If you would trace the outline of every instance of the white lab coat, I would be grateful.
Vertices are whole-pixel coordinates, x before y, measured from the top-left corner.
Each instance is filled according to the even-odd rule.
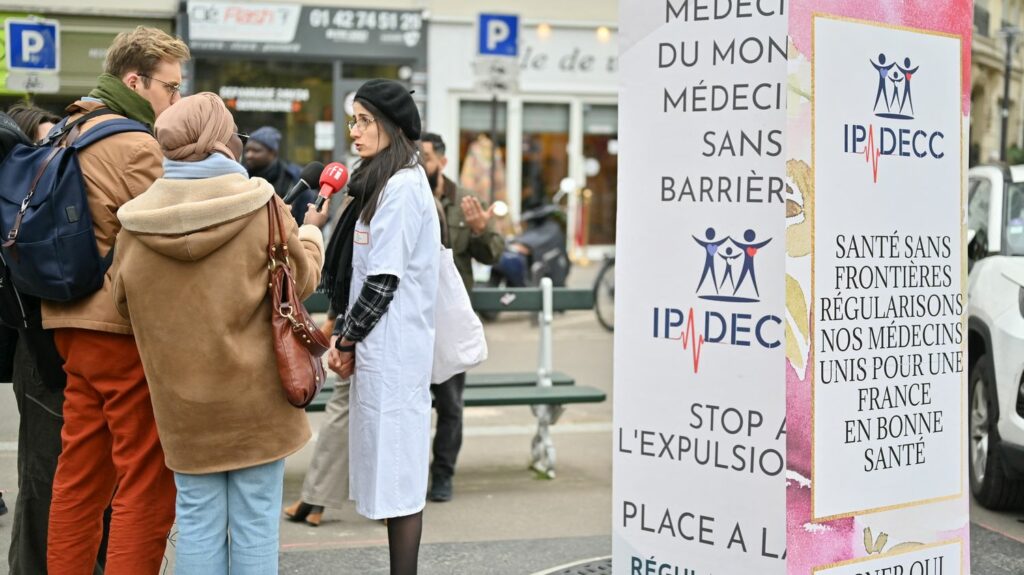
[[[390,274],[399,277],[398,289],[386,312],[364,340],[356,345],[356,364],[350,399],[350,497],[361,515],[373,519],[399,517],[417,513],[425,507],[430,446],[431,400],[429,390],[434,344],[434,311],[439,275],[440,229],[434,200],[423,169],[418,166],[401,170],[388,181],[376,213],[368,226],[359,220],[354,233],[353,268],[350,301],[355,303],[367,276]]]

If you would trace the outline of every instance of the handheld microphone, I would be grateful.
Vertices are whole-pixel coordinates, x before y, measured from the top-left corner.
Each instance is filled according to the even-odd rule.
[[[314,203],[316,211],[320,211],[325,201],[346,186],[349,176],[347,168],[342,164],[338,162],[332,162],[325,167],[320,177],[319,182],[321,187],[318,195]]]
[[[288,192],[283,199],[285,203],[290,205],[299,194],[314,187],[314,182],[318,182],[325,166],[320,162],[312,162],[304,167],[301,172],[299,180],[296,183]]]

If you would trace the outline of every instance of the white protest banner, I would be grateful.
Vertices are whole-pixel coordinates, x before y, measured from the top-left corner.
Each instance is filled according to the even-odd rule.
[[[785,157],[787,18],[784,0],[754,3],[667,2],[622,2],[621,7],[621,69],[615,375],[613,564],[615,573],[781,574],[785,572],[785,283]]]

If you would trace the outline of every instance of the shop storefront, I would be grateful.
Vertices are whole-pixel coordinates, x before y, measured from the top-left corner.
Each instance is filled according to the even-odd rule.
[[[508,201],[514,218],[522,211],[552,198],[565,178],[571,178],[578,189],[590,191],[585,213],[577,204],[584,194],[574,194],[570,211],[571,238],[585,224],[591,245],[612,245],[615,240],[617,161],[617,35],[613,27],[589,25],[552,25],[527,21],[522,24],[520,33],[518,90],[499,95],[496,112],[497,162],[494,179],[495,197]],[[431,22],[429,55],[431,120],[427,128],[442,134],[448,142],[458,142],[457,154],[455,144],[450,144],[448,175],[486,197],[490,187],[490,140],[492,116],[492,95],[475,87],[475,23],[434,18]]]
[[[189,44],[193,57],[186,74],[186,92],[210,91],[219,94],[233,111],[240,130],[247,133],[267,124],[283,132],[281,153],[287,160],[301,164],[313,161],[350,160],[346,100],[365,80],[380,77],[403,81],[416,91],[414,98],[425,113],[426,83],[426,30],[422,12],[365,8],[339,8],[285,4],[189,1],[180,19],[182,36]]]
[[[5,109],[10,105],[28,96],[34,103],[55,113],[61,114],[66,106],[86,94],[95,86],[97,77],[102,73],[107,49],[117,34],[133,29],[139,25],[154,27],[172,33],[173,23],[172,18],[122,18],[107,16],[73,16],[58,14],[39,14],[49,20],[55,20],[59,23],[60,37],[60,71],[58,76],[59,86],[55,93],[28,94],[6,89],[6,67],[0,73],[0,105]],[[16,13],[0,13],[0,20],[11,18],[22,19],[29,15]],[[7,65],[0,58],[0,67]],[[4,22],[0,21],[0,32]]]

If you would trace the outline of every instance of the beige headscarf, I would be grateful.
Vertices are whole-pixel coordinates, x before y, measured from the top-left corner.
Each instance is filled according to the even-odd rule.
[[[155,136],[165,156],[174,161],[193,162],[203,160],[213,153],[218,152],[234,160],[238,159],[230,145],[233,139],[237,138],[234,119],[220,97],[210,92],[203,92],[184,98],[164,111],[155,121]]]

